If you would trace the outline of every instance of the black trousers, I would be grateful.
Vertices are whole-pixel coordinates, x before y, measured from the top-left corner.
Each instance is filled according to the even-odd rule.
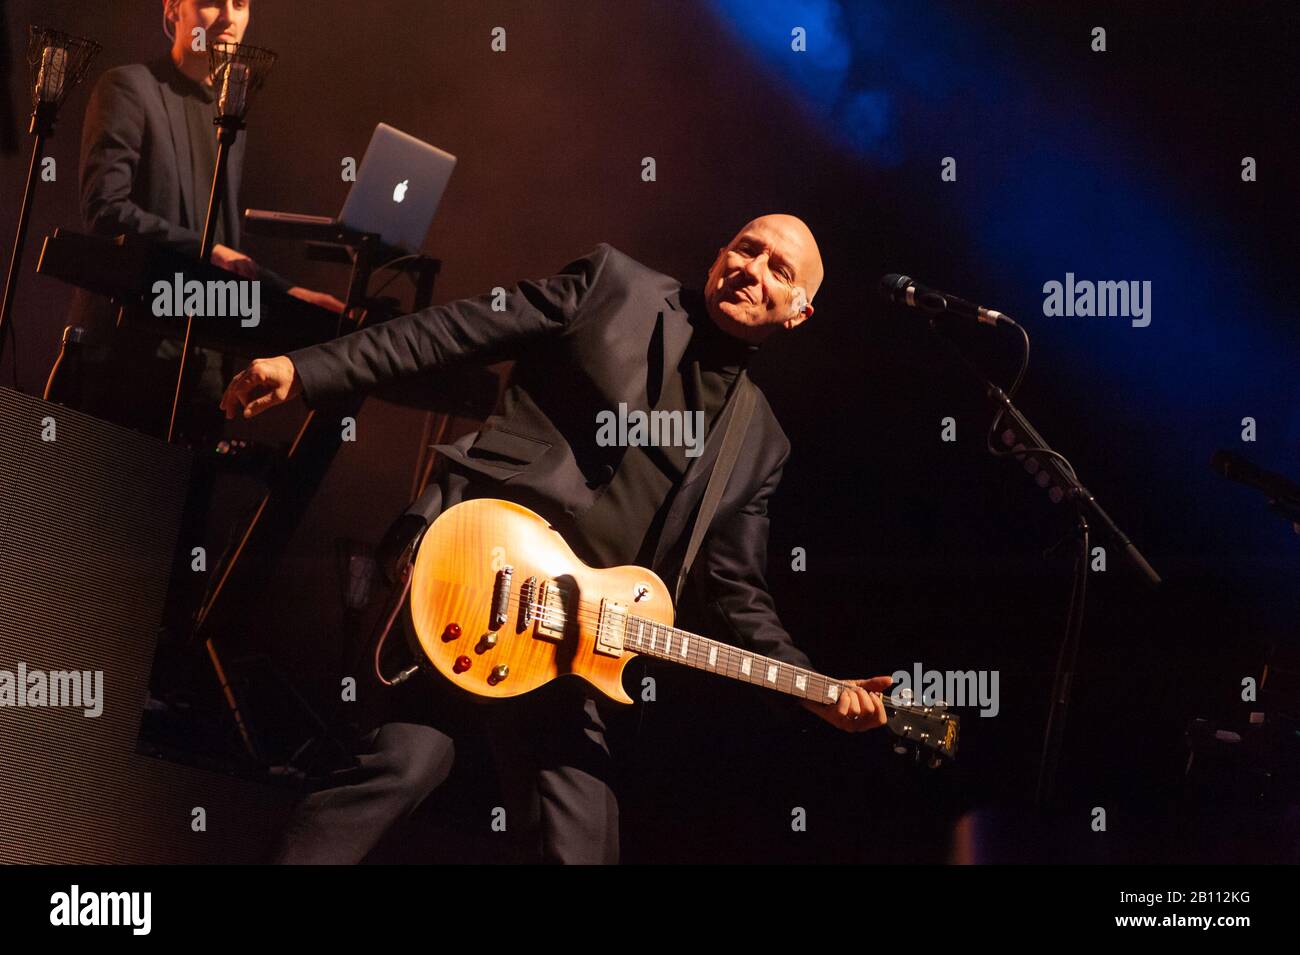
[[[485,830],[523,834],[532,861],[552,863],[610,864],[618,862],[618,805],[610,783],[611,762],[602,719],[595,702],[577,687],[565,687],[559,692],[486,706],[484,715],[501,782],[504,806],[483,806],[469,812],[480,819]],[[389,721],[367,734],[356,766],[337,772],[322,788],[304,798],[295,809],[273,860],[281,864],[344,864],[361,862],[393,824],[409,815],[449,776],[455,757],[454,736],[429,722]]]
[[[421,673],[396,689],[382,689],[372,681],[368,693],[379,696],[384,717],[366,722],[379,725],[364,737],[355,765],[337,773],[297,805],[272,860],[280,864],[361,862],[393,824],[411,814],[448,776],[455,760],[455,735],[466,723],[466,707],[482,719],[493,752],[505,805],[474,808],[486,832],[504,831],[522,839],[531,861],[554,863],[611,864],[618,862],[618,806],[612,786],[612,765],[603,718],[586,685],[575,678],[561,680],[518,699],[479,704],[462,701]],[[466,496],[464,485],[445,483],[433,493],[452,503]]]

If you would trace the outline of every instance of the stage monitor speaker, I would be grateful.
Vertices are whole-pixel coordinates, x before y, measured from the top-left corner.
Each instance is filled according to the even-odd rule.
[[[136,743],[192,465],[190,452],[64,407],[0,387],[0,767],[0,862],[162,862],[247,860],[262,848],[247,822],[284,802],[283,796],[241,781],[137,755]]]

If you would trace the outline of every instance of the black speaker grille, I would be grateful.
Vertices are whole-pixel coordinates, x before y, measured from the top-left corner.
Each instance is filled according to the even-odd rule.
[[[267,804],[284,804],[285,796],[242,781],[137,755],[134,751],[192,462],[188,452],[101,420],[6,389],[0,389],[0,670],[103,671],[102,714],[88,719],[80,708],[0,706],[0,862],[158,862],[250,859],[261,847],[253,820],[266,817]],[[207,813],[207,832],[191,830],[192,809],[200,805]]]

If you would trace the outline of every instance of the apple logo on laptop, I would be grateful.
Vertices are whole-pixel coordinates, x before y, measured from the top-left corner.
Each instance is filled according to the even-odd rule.
[[[409,179],[401,181],[397,184],[393,192],[393,202],[400,203],[404,200],[409,184]]]

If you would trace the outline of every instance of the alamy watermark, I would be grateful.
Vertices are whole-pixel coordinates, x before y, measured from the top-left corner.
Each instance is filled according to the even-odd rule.
[[[1067,272],[1064,283],[1052,279],[1043,285],[1044,300],[1043,315],[1050,317],[1091,317],[1129,317],[1133,327],[1147,327],[1151,321],[1152,282],[1148,280],[1140,281],[1106,281],[1076,280],[1073,272]]]
[[[890,701],[896,705],[920,703],[927,706],[942,703],[954,707],[979,707],[981,717],[995,717],[1000,710],[999,693],[999,670],[940,671],[924,669],[918,661],[911,671],[898,670],[891,675],[896,684],[891,690]]]
[[[150,934],[152,893],[148,891],[93,892],[80,890],[79,884],[72,884],[68,892],[57,892],[51,895],[50,925],[59,927],[98,926],[128,926],[136,936]]]
[[[81,707],[86,718],[98,718],[103,710],[103,671],[59,671],[29,670],[25,662],[19,662],[16,671],[0,670],[0,707]]]
[[[185,280],[182,273],[175,273],[172,281],[160,279],[153,284],[152,291],[155,297],[152,306],[153,316],[161,318],[177,318],[191,316],[198,318],[222,318],[239,317],[242,328],[256,327],[260,322],[260,280]]]
[[[597,431],[596,440],[598,445],[604,447],[685,446],[688,459],[698,457],[702,452],[705,439],[705,416],[703,411],[655,411],[647,412],[637,409],[629,411],[626,403],[619,402],[618,411],[602,410],[596,414]]]

